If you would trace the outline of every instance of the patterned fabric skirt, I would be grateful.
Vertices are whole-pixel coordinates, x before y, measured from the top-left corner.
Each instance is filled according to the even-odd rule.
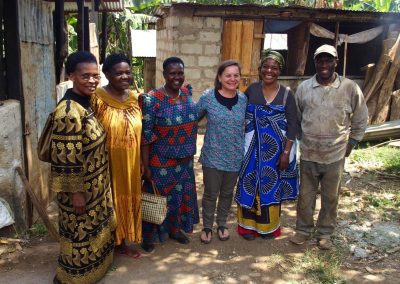
[[[86,205],[87,213],[80,215],[73,213],[73,208],[69,193],[62,192],[57,194],[57,199],[59,210],[60,255],[58,261],[58,266],[56,272],[57,279],[60,283],[77,284],[86,284],[98,282],[106,273],[112,264],[113,260],[114,246],[114,232],[116,225],[116,221],[112,201],[111,191],[109,190]]]
[[[167,196],[168,211],[166,219],[160,226],[145,222],[142,223],[143,243],[153,243],[157,241],[163,242],[166,234],[172,236],[176,236],[181,230],[190,234],[193,230],[193,225],[199,223],[199,214],[197,202],[197,197],[194,172],[193,167],[193,158],[176,159],[176,166],[160,167],[150,166],[154,181],[161,195]],[[145,191],[152,192],[151,186],[147,185]]]
[[[252,234],[256,236],[262,235],[267,236],[275,237],[280,235],[280,224],[281,204],[265,206],[259,206],[259,197],[257,194],[255,204],[252,209],[248,209],[244,207],[238,206],[237,216],[238,222],[238,233],[241,235],[248,234]]]

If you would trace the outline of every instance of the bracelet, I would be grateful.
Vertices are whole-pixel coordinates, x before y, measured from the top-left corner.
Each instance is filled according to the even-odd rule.
[[[289,153],[289,151],[288,150],[284,150],[283,153],[284,154],[288,155]]]

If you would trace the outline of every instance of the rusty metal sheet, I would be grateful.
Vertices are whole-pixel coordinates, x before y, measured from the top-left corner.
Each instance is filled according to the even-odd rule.
[[[53,29],[52,10],[51,3],[45,2],[41,0],[18,0],[18,11],[20,40],[26,42],[31,42],[43,44],[53,44]]]
[[[21,42],[20,46],[21,54],[22,83],[24,98],[25,121],[26,131],[25,135],[27,160],[29,175],[29,180],[33,187],[35,192],[43,202],[47,205],[50,197],[50,191],[48,187],[48,165],[39,161],[36,153],[38,138],[43,128],[48,115],[55,107],[56,103],[55,92],[54,52],[52,44],[47,45],[30,42]]]

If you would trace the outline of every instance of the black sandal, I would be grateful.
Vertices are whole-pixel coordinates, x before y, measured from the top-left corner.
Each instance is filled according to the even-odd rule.
[[[208,238],[210,233],[211,235],[211,236],[210,240],[204,240],[201,238],[201,234],[200,236],[200,240],[203,244],[207,244],[211,243],[212,239],[212,235],[213,233],[211,229],[209,228],[204,228],[203,227],[202,232],[205,232],[207,238]]]
[[[220,231],[222,235],[224,235],[224,231],[226,230],[228,231],[227,227],[223,226],[218,226],[217,230],[218,236],[221,241],[227,241],[230,237],[229,235],[225,237],[221,237],[220,235]]]

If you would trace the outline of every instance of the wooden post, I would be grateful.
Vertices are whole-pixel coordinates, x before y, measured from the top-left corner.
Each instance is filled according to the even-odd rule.
[[[84,0],[76,0],[78,9],[77,26],[77,40],[78,50],[80,51],[85,50],[84,41],[85,34],[84,33]]]
[[[390,98],[393,91],[393,88],[396,77],[400,69],[400,34],[397,38],[396,42],[389,52],[389,56],[392,56],[393,61],[391,65],[388,73],[386,74],[384,83],[379,94],[378,101],[375,114],[372,121],[376,123],[381,123],[386,121],[388,115]]]
[[[64,59],[66,56],[66,54],[63,54],[64,47],[66,42],[65,38],[64,29],[64,0],[56,0],[55,3],[54,19],[55,47],[55,58],[56,80],[56,84],[60,84],[60,78]]]
[[[34,206],[45,225],[50,234],[54,239],[54,240],[59,241],[59,235],[56,229],[52,223],[51,222],[45,210],[43,205],[38,198],[34,192],[33,188],[32,187],[28,181],[21,168],[19,166],[15,169],[22,181],[23,185],[31,200]]]
[[[101,30],[101,48],[100,61],[101,65],[104,61],[106,56],[107,40],[107,12],[102,12],[102,16],[101,19],[102,23]]]
[[[391,121],[400,119],[400,89],[392,93],[391,99],[390,114],[390,118],[389,120]]]
[[[347,57],[348,39],[348,35],[345,35],[345,43],[344,52],[343,67],[343,75],[341,76],[346,77],[346,69]]]
[[[363,90],[365,99],[367,102],[375,95],[376,95],[383,83],[385,77],[389,69],[390,63],[390,58],[388,54],[387,54],[389,50],[393,45],[395,43],[395,39],[387,39],[383,41],[382,52],[377,64],[376,63],[374,74],[369,82],[368,82]],[[373,113],[369,113],[369,115],[373,115]]]
[[[336,49],[337,49],[339,37],[339,28],[340,24],[341,23],[337,22],[335,24],[335,34],[334,45]]]
[[[84,50],[86,51],[90,51],[90,38],[89,19],[89,9],[88,7],[84,7],[84,15],[83,28],[83,32],[84,36],[83,38]]]

